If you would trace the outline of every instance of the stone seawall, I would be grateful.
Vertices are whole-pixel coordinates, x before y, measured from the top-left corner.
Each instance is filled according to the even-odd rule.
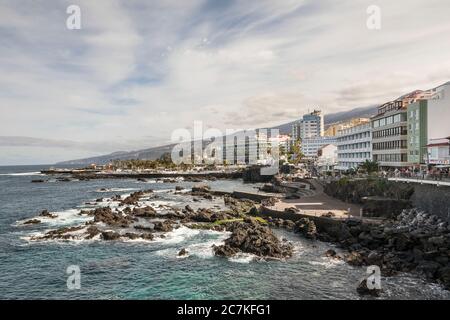
[[[439,186],[424,184],[412,183],[415,191],[411,198],[413,206],[424,211],[437,216],[450,222],[450,187],[446,186]]]

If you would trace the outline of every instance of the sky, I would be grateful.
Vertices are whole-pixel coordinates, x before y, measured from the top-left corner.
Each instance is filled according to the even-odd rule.
[[[23,164],[44,164],[120,151],[129,151],[170,143],[172,131],[181,128],[193,129],[194,121],[202,121],[204,128],[231,129],[243,129],[272,126],[295,120],[308,110],[319,108],[328,113],[383,103],[415,89],[430,89],[450,80],[450,1],[446,0],[357,0],[249,0],[243,1],[169,0],[149,1],[125,0],[59,0],[0,0],[0,165]],[[81,30],[71,30],[66,27],[67,7],[72,4],[80,6]],[[367,28],[367,7],[377,5],[381,11],[381,29],[375,30]]]

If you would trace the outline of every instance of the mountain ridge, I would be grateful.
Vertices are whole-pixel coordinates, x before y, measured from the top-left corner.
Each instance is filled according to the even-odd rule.
[[[93,163],[100,164],[104,164],[114,160],[143,159],[149,159],[151,160],[159,158],[163,154],[171,151],[175,144],[170,144],[168,145],[159,146],[133,151],[120,151],[107,154],[106,155],[96,156],[80,159],[70,160],[56,163],[56,165],[88,165]],[[324,117],[325,126],[327,126],[354,118],[363,117],[370,117],[376,113],[376,106],[372,105],[370,106],[355,108],[347,111],[343,111],[326,115]],[[269,128],[270,129],[279,129],[280,134],[289,134],[291,131],[291,126],[299,119],[293,121]]]

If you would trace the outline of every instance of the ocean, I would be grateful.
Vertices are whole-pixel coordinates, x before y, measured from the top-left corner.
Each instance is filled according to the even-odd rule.
[[[45,183],[30,183],[34,179],[49,179],[38,172],[48,166],[10,166],[0,168],[0,299],[361,299],[355,290],[359,279],[365,275],[365,268],[353,267],[323,255],[326,250],[332,248],[339,251],[330,244],[310,241],[283,230],[274,230],[278,235],[292,241],[295,247],[294,256],[286,261],[261,261],[248,254],[229,259],[214,256],[211,248],[212,244],[219,244],[227,238],[226,233],[203,230],[195,230],[182,227],[167,234],[166,238],[153,241],[97,241],[93,240],[71,241],[30,241],[30,236],[43,234],[47,230],[74,225],[84,221],[77,213],[95,199],[147,189],[153,189],[161,194],[163,203],[183,205],[190,203],[179,203],[179,199],[166,191],[174,189],[176,185],[193,186],[190,182],[159,183],[155,181],[139,182],[134,179],[115,179],[65,182],[53,180]],[[382,279],[383,299],[450,299],[450,293],[438,285],[428,283],[419,277],[406,274]],[[251,190],[255,187],[238,181],[208,181],[212,189],[227,191],[234,190]],[[24,226],[19,222],[35,217],[44,209],[58,213],[58,219],[43,219],[41,224]],[[74,265],[80,268],[80,289],[69,289],[67,285],[67,268]],[[178,252],[184,247],[191,254],[187,257],[178,258]]]

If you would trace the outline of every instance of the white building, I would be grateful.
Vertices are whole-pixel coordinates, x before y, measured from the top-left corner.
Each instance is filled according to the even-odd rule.
[[[308,114],[304,115],[302,119],[294,124],[292,127],[292,138],[295,142],[295,140],[301,140],[306,139],[323,136],[324,134],[324,119],[323,115],[320,110],[315,110]]]
[[[450,82],[447,83],[434,89],[437,92],[427,101],[428,105],[427,125],[428,137],[429,142],[434,139],[441,139],[450,135]]]
[[[450,165],[450,136],[449,138],[432,140],[427,146],[428,154],[424,156],[424,162],[433,165]]]
[[[371,126],[370,122],[365,124],[359,125],[341,130],[337,137],[337,150],[338,164],[335,169],[342,170],[356,169],[363,163],[367,160],[372,160],[371,131]]]
[[[222,145],[218,149],[218,155],[221,155],[223,160],[228,164],[266,164],[269,157],[269,145],[267,135],[257,130],[247,130],[223,137]]]
[[[326,145],[332,144],[336,145],[338,140],[334,137],[325,137],[321,136],[323,137],[318,137],[302,139],[300,149],[301,147],[301,151],[305,157],[310,159],[317,158],[319,149]]]
[[[318,155],[317,166],[319,171],[321,172],[332,171],[335,167],[337,163],[337,146],[332,144],[327,144],[319,149],[318,151]]]

